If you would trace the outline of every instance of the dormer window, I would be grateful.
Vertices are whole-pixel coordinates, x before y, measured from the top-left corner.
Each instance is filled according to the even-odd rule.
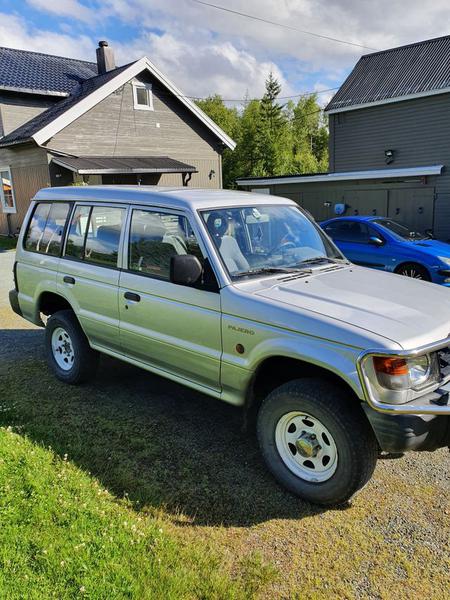
[[[133,82],[133,89],[134,109],[139,110],[153,110],[152,84],[145,83],[139,82]]]

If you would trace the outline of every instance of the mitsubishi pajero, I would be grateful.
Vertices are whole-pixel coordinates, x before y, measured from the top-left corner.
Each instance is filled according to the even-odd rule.
[[[344,503],[369,481],[380,452],[399,453],[409,450],[431,450],[450,445],[450,291],[432,284],[351,265],[308,213],[288,199],[267,195],[219,190],[173,189],[153,187],[102,186],[41,189],[33,199],[20,235],[14,268],[15,288],[9,295],[14,312],[45,329],[45,348],[48,364],[58,378],[69,384],[79,384],[95,374],[99,353],[108,354],[243,408],[248,422],[255,420],[262,456],[278,481],[298,496],[321,505]]]

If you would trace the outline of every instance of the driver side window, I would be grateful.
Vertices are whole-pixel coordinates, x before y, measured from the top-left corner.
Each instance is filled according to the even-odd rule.
[[[190,254],[198,258],[204,269],[203,280],[197,287],[207,289],[218,288],[216,281],[208,260],[204,257],[196,237],[187,218],[182,215],[155,211],[139,210],[133,210],[132,214],[128,250],[128,270],[165,281],[170,281],[170,265],[172,256]]]

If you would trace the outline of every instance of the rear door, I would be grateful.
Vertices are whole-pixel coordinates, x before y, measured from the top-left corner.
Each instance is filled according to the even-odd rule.
[[[64,255],[60,262],[57,280],[58,291],[65,296],[74,308],[84,331],[92,345],[105,350],[120,351],[118,299],[119,274],[122,239],[127,210],[125,206],[77,204],[73,211],[67,234]]]
[[[209,270],[201,244],[187,217],[181,212],[159,209],[133,208],[129,218],[129,237],[126,247],[124,268],[121,275],[119,293],[120,333],[123,353],[148,366],[215,390],[220,390],[221,330],[220,294],[213,273]],[[206,264],[206,271],[210,273],[210,279],[195,287],[176,285],[169,281],[170,258],[177,254],[193,254]]]

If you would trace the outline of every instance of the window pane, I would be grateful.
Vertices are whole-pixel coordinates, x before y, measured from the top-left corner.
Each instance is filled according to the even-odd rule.
[[[97,206],[93,208],[90,221],[90,225],[86,241],[86,247],[84,257],[86,261],[101,264],[108,266],[117,266],[119,243],[122,225],[125,213],[125,209],[108,207],[99,207]]]
[[[1,171],[0,174],[2,194],[2,200],[3,208],[10,209],[14,209],[15,207],[12,189],[12,184],[11,177],[9,171]]]
[[[41,242],[51,205],[48,203],[41,203],[36,206],[26,235],[25,244],[25,249],[31,251],[41,251]]]
[[[340,241],[358,242],[363,243],[368,241],[368,230],[365,224],[354,221],[346,221],[342,220],[328,225],[325,230],[327,234],[334,239]]]
[[[53,203],[51,207],[47,220],[40,244],[40,252],[42,252],[54,256],[59,256],[64,228],[70,207],[69,203]]]
[[[136,87],[136,92],[137,104],[142,105],[149,105],[149,100],[148,91],[146,88],[142,87]]]
[[[184,254],[193,254],[203,263],[203,257],[196,238],[186,217],[155,212],[134,210],[132,217],[129,248],[129,269],[151,275],[160,279],[169,280],[170,268],[170,260],[172,256]]]
[[[89,220],[90,208],[89,206],[80,206],[75,209],[69,229],[66,246],[65,255],[80,259],[83,259],[84,242]]]

